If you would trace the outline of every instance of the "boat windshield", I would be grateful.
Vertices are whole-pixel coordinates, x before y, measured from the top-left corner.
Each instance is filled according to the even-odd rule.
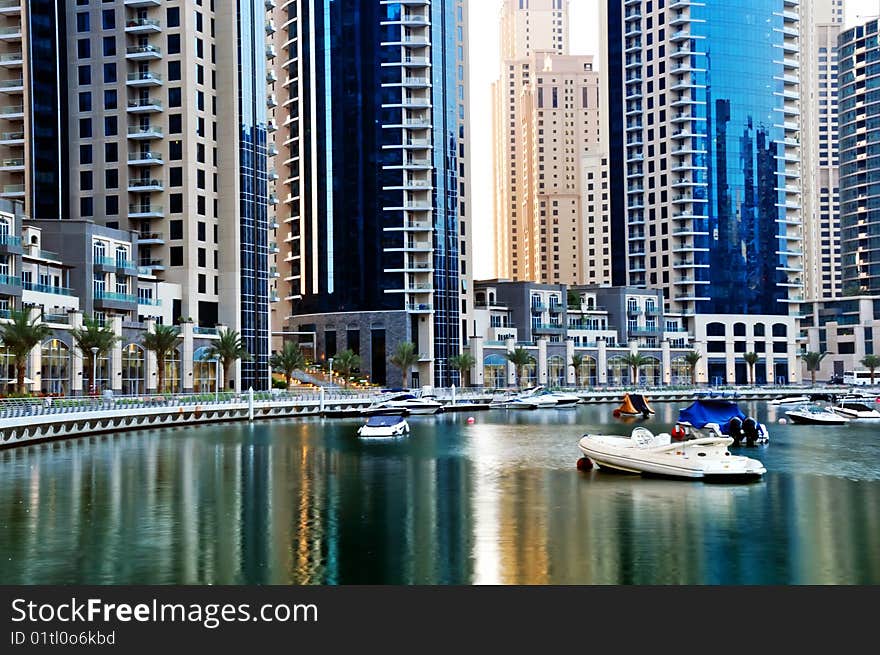
[[[366,423],[366,426],[371,427],[391,427],[398,424],[403,420],[401,416],[393,415],[377,415],[369,418]]]

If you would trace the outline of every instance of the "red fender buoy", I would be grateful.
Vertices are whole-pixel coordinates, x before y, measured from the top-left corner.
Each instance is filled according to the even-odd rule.
[[[683,439],[686,435],[684,428],[679,425],[675,425],[670,433],[673,439],[679,440]]]
[[[621,415],[621,413],[619,409],[615,409],[614,411],[613,409],[613,415],[615,418],[619,418]]]
[[[588,471],[593,468],[593,464],[591,460],[586,457],[581,457],[577,462],[577,469],[580,471]]]

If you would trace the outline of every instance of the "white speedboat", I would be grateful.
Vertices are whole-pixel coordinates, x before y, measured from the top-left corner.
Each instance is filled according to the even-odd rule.
[[[803,405],[786,412],[786,416],[794,423],[799,424],[830,425],[842,425],[847,423],[851,420],[845,416],[840,415],[826,408],[816,405]]]
[[[393,412],[403,412],[414,415],[427,415],[434,414],[442,410],[443,404],[435,399],[424,397],[417,397],[412,394],[399,394],[374,404],[362,411],[363,414],[377,414]]]
[[[866,402],[862,400],[850,400],[844,399],[837,405],[832,408],[834,412],[843,416],[854,419],[880,419],[880,412],[877,408],[880,404],[876,403]]]
[[[523,400],[536,404],[538,408],[551,407],[572,406],[580,403],[580,398],[575,395],[549,391],[542,385],[523,390],[518,396]]]
[[[405,418],[401,415],[389,415],[375,415],[368,418],[365,424],[358,429],[358,435],[362,438],[392,438],[404,436],[410,433],[410,428]]]
[[[673,441],[668,433],[654,435],[642,426],[633,430],[631,437],[589,434],[583,436],[579,442],[579,448],[586,457],[601,468],[607,468],[625,472],[666,476],[679,478],[744,480],[760,478],[767,470],[760,461],[745,457],[731,455],[727,448],[733,443],[733,439],[723,436],[707,437],[686,441]]]
[[[529,400],[522,399],[518,397],[508,397],[506,398],[500,398],[489,403],[489,408],[494,409],[532,410],[538,408],[537,404]]]
[[[776,406],[797,405],[811,402],[811,398],[808,396],[801,395],[799,396],[793,396],[780,398],[769,402],[768,404],[772,406]]]

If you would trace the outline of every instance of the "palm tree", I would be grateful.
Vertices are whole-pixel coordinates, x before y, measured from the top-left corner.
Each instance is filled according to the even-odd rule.
[[[274,371],[279,372],[283,374],[288,388],[290,388],[293,374],[296,370],[304,368],[306,364],[306,360],[298,344],[289,341],[284,343],[282,350],[272,355],[270,363]]]
[[[361,357],[349,349],[347,349],[337,353],[333,359],[335,367],[339,374],[343,376],[344,380],[344,387],[348,386],[348,379],[352,371],[358,369],[361,364]]]
[[[693,351],[686,354],[684,358],[690,370],[692,385],[696,386],[696,368],[699,362],[702,358],[702,354],[697,351]]]
[[[633,383],[634,385],[638,384],[639,376],[639,372],[642,367],[648,365],[652,361],[650,358],[643,356],[637,352],[631,352],[630,354],[622,358],[625,364],[629,366],[631,370]]]
[[[526,367],[534,361],[533,357],[529,354],[527,350],[521,347],[517,347],[512,351],[505,352],[505,358],[515,366],[516,374],[517,386],[521,386],[524,371]]]
[[[16,310],[9,310],[10,322],[0,326],[0,341],[3,347],[11,351],[16,371],[16,391],[20,394],[25,394],[25,377],[27,361],[31,351],[34,347],[52,335],[52,330],[44,324],[38,322],[36,317],[32,320],[28,309]]]
[[[219,359],[223,369],[225,386],[229,387],[232,381],[230,376],[231,368],[235,362],[239,360],[247,361],[252,358],[242,342],[239,334],[236,330],[230,329],[220,329],[218,332],[219,339],[213,342],[205,354],[205,359]]]
[[[459,370],[461,381],[467,380],[467,384],[462,382],[462,386],[470,386],[470,371],[476,364],[476,359],[468,352],[463,353],[450,357],[448,361],[450,367],[455,370]]]
[[[743,355],[743,358],[748,367],[748,382],[751,386],[755,384],[755,366],[759,359],[759,355],[754,352],[748,352]]]
[[[404,386],[407,382],[408,374],[413,366],[419,361],[419,355],[414,344],[410,342],[400,342],[397,347],[395,353],[390,359],[390,363],[401,370]]]
[[[157,389],[158,393],[164,393],[165,371],[165,362],[167,355],[179,345],[181,338],[177,327],[159,324],[155,324],[153,332],[147,332],[142,338],[142,346],[147,350],[154,352],[157,358],[157,368],[158,372]]]
[[[816,374],[820,367],[822,360],[830,353],[826,352],[820,352],[806,351],[800,355],[807,367],[807,369],[811,375],[811,386],[815,386]]]
[[[875,385],[875,372],[878,367],[880,367],[880,356],[875,355],[871,354],[872,355],[866,355],[861,361],[862,365],[869,369],[871,376],[871,385]]]
[[[583,355],[577,354],[573,354],[570,361],[569,366],[574,368],[576,380],[576,384],[581,387],[581,380],[580,376],[582,367],[585,360]]]
[[[103,357],[109,354],[121,337],[116,335],[108,325],[102,326],[96,318],[85,316],[83,320],[83,327],[71,330],[71,335],[81,353],[89,372],[89,390],[96,391],[96,371],[93,366],[97,357]],[[92,348],[97,348],[93,353]]]

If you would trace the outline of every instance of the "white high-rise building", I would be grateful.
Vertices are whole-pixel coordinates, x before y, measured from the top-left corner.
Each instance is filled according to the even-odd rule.
[[[812,172],[801,178],[803,190],[804,239],[805,262],[804,269],[805,296],[809,299],[824,299],[838,297],[841,293],[839,162],[838,145],[838,37],[843,27],[843,0],[815,0],[801,4],[802,69],[801,99],[802,105],[802,122],[801,139],[804,171]]]
[[[531,0],[527,3],[509,0],[502,5],[501,20],[502,63],[500,77],[494,86],[495,180],[495,272],[497,277],[553,283],[610,283],[610,239],[606,230],[608,219],[606,159],[602,153],[599,78],[591,56],[570,56],[567,42],[568,0]]]

